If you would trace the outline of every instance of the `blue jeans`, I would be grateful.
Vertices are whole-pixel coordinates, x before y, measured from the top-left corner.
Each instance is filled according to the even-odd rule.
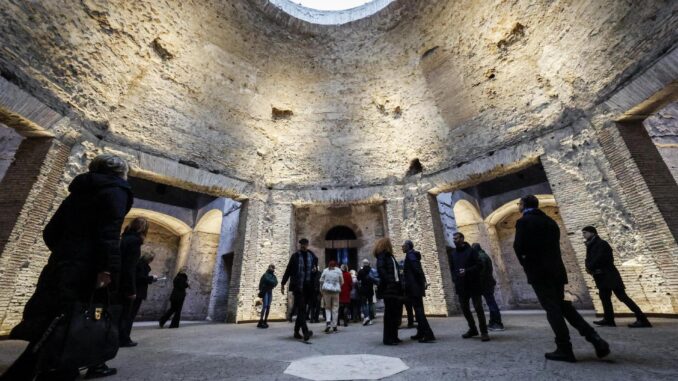
[[[262,303],[261,319],[262,321],[266,321],[268,316],[268,314],[272,300],[272,290],[269,290],[263,294]]]
[[[489,324],[502,324],[500,310],[494,296],[494,287],[491,290],[483,294],[483,296],[488,307],[490,315]]]
[[[371,309],[373,305],[373,299],[372,297],[362,296],[361,299],[361,309],[363,317],[370,317],[371,319]]]

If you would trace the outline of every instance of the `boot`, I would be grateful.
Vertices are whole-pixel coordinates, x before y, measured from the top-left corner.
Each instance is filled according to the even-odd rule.
[[[490,341],[490,338],[488,333],[484,333],[482,334],[481,335],[481,341],[484,342]]]
[[[473,327],[474,328],[470,328],[466,333],[462,335],[462,338],[466,339],[480,335],[479,334],[477,328]]]
[[[303,336],[303,340],[304,342],[308,342],[308,341],[313,335],[313,331],[309,330],[308,330],[306,334]]]
[[[595,332],[585,339],[590,342],[594,347],[598,358],[602,358],[608,355],[610,352],[609,344],[604,340]]]
[[[569,362],[573,363],[577,361],[572,350],[571,342],[566,343],[557,343],[557,347],[555,351],[547,353],[544,355],[546,359],[554,361],[558,361]]]
[[[635,322],[627,325],[630,328],[648,328],[652,327],[651,323],[649,321],[646,316],[642,315],[644,316],[639,316]]]
[[[616,327],[616,323],[612,320],[600,319],[602,320],[594,321],[593,320],[593,324],[599,326]]]

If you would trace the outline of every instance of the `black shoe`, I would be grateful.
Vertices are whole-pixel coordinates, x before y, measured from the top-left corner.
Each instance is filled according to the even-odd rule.
[[[628,324],[628,327],[631,328],[648,328],[652,327],[651,323],[645,318],[646,319],[638,319],[633,323]]]
[[[480,335],[476,329],[469,329],[466,333],[462,335],[462,338],[466,339]]]
[[[301,335],[297,332],[294,333],[294,338],[297,339],[303,339],[303,336]]]
[[[176,329],[180,327],[178,325],[174,326],[176,325],[171,325],[167,328],[172,329]]]
[[[269,326],[265,321],[263,324],[263,328],[269,328]]]
[[[485,333],[481,334],[481,341],[484,342],[490,341],[490,337],[489,337],[488,333]]]
[[[308,342],[308,341],[313,335],[313,331],[310,331],[310,330],[306,332],[308,333],[303,336],[303,340],[304,342]]]
[[[492,323],[488,325],[488,330],[491,331],[504,331],[505,329],[502,323]]]
[[[336,333],[338,331],[337,328],[338,327],[334,327],[333,326],[332,331]]]
[[[402,343],[402,340],[398,338],[397,337],[394,341],[394,342],[400,344],[398,343]]]
[[[117,374],[117,368],[110,368],[105,364],[101,364],[96,366],[88,368],[88,369],[84,378],[89,379],[99,378],[111,376]]]
[[[395,346],[399,344],[398,342],[385,342],[382,344],[390,346]]]
[[[615,327],[616,327],[616,323],[614,321],[610,321],[603,319],[598,321],[593,321],[593,325],[594,324],[598,326]]]
[[[257,324],[257,328],[266,328],[264,325],[264,323],[260,322]]]
[[[421,335],[417,335],[419,334],[415,335],[414,335],[409,338],[412,340],[417,341],[423,338],[425,336]]]
[[[419,343],[432,343],[436,341],[435,337],[433,336],[429,336],[431,337],[423,337],[418,340]]]
[[[125,343],[120,344],[120,347],[124,348],[125,347],[134,347],[138,345],[138,343],[131,340]]]
[[[590,342],[594,347],[598,358],[602,358],[609,355],[610,351],[609,344],[604,340],[596,333],[594,333],[585,339]]]
[[[573,363],[577,361],[572,350],[571,346],[564,345],[558,345],[558,347],[554,352],[545,353],[545,358],[549,360],[556,361],[568,362]]]
[[[164,324],[167,322],[159,321],[159,328],[162,328],[160,329],[164,328]]]
[[[324,332],[326,333],[330,333],[331,329],[332,328],[328,325],[325,329]]]

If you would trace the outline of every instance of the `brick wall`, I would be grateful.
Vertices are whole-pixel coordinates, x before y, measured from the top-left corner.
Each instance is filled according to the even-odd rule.
[[[0,208],[3,212],[0,216],[0,274],[0,334],[6,334],[20,320],[23,307],[33,291],[39,274],[47,260],[49,253],[42,240],[42,230],[61,199],[59,191],[65,166],[70,152],[69,147],[47,138],[24,139],[18,150],[13,165],[9,168],[5,177],[0,185]]]

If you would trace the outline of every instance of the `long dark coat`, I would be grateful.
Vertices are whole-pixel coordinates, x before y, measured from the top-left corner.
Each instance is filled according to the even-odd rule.
[[[426,282],[427,283],[425,275],[421,265],[421,255],[419,252],[412,250],[406,254],[403,269],[403,277],[405,294],[410,297],[425,297]]]
[[[300,251],[296,251],[290,258],[281,282],[281,286],[284,287],[289,282],[289,290],[294,291],[302,291],[304,287],[303,279],[298,279],[304,274],[298,274],[299,266],[299,260],[303,260],[302,255],[306,255]],[[318,258],[312,251],[308,250],[311,255],[312,261],[310,265],[312,269],[318,265]],[[307,291],[312,292],[313,284],[309,282]]]
[[[173,288],[170,296],[170,300],[175,303],[181,303],[184,301],[186,294],[186,289],[189,288],[188,279],[187,274],[183,272],[179,272],[175,277],[173,281]]]
[[[481,278],[482,264],[479,258],[478,252],[471,247],[468,243],[465,242],[452,250],[448,257],[452,279],[455,285],[455,289],[457,294],[462,296],[481,295],[483,291],[481,284]],[[459,270],[463,268],[465,272],[463,276],[459,274]]]
[[[120,233],[124,218],[132,205],[133,198],[129,184],[123,179],[117,176],[93,173],[86,173],[77,176],[69,186],[70,194],[62,203],[43,231],[43,238],[51,253],[47,264],[42,270],[34,293],[25,307],[22,321],[10,334],[11,338],[32,341],[37,340],[43,333],[51,321],[60,313],[69,313],[72,309],[75,301],[88,301],[95,287],[97,274],[106,271],[111,272],[114,282],[120,271]]]
[[[148,286],[154,282],[154,278],[150,275],[151,269],[150,265],[146,261],[140,260],[137,265],[136,270],[136,294],[138,299],[144,300],[147,298],[148,292]]]
[[[402,286],[402,280],[396,277],[396,273],[400,273],[400,267],[391,253],[385,252],[377,254],[377,270],[379,274],[380,281],[377,287],[377,298],[381,299],[386,298],[395,298],[402,297],[403,293]]]
[[[374,283],[373,279],[369,275],[372,268],[368,265],[362,268],[358,271],[357,278],[360,284],[359,292],[361,296],[371,300],[374,294]]]
[[[143,243],[143,240],[140,234],[135,232],[123,233],[121,240],[121,261],[120,284],[120,292],[121,296],[125,297],[133,295],[137,295],[137,291],[138,287],[137,282],[137,269],[141,253],[141,247]]]
[[[533,209],[526,212],[516,223],[515,241],[513,247],[519,261],[523,267],[529,284],[545,284],[562,285],[568,283],[567,272],[561,257],[560,240],[560,231],[556,222],[539,209]]]
[[[620,274],[614,264],[613,252],[610,244],[596,235],[590,242],[587,242],[587,250],[585,264],[587,269],[593,276],[598,289],[622,289],[625,287]]]

